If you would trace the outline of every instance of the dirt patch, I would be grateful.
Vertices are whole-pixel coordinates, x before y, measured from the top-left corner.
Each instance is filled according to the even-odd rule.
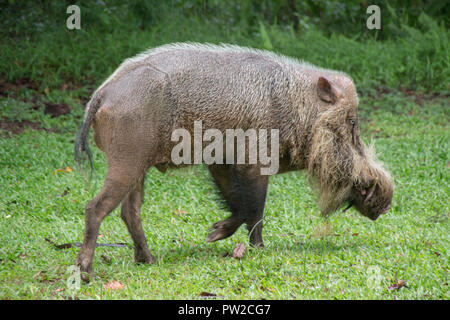
[[[28,78],[21,78],[12,83],[9,83],[1,79],[0,80],[0,96],[8,97],[14,99],[19,99],[29,104],[33,110],[39,110],[42,105],[44,106],[43,114],[48,114],[52,117],[57,117],[62,115],[69,114],[71,110],[69,106],[65,103],[54,103],[46,101],[43,101],[42,97],[46,97],[39,90],[39,86]],[[27,89],[35,91],[35,93],[31,99],[23,99],[18,98],[18,91],[22,90]],[[59,89],[64,90],[69,90],[69,85],[65,84]]]
[[[441,92],[427,92],[420,90],[416,90],[412,88],[408,88],[404,86],[400,86],[399,88],[391,88],[383,86],[377,86],[371,91],[358,91],[359,96],[366,96],[376,100],[377,99],[381,99],[384,95],[398,94],[402,95],[411,99],[418,105],[423,106],[425,101],[431,101],[437,99],[446,99],[450,98],[450,94]]]
[[[376,90],[376,96],[368,94],[373,98],[380,98],[384,95],[391,94],[395,92],[401,92],[404,96],[412,98],[414,102],[422,107],[425,101],[431,101],[437,99],[446,99],[450,97],[450,95],[445,93],[439,92],[430,92],[426,93],[426,92],[420,90],[416,90],[402,86],[397,89],[393,89],[386,87],[380,86],[375,88]]]
[[[70,113],[70,108],[67,104],[63,103],[56,104],[48,102],[44,102],[45,107],[44,112],[46,114],[50,114],[52,118],[53,117],[56,117]]]
[[[10,134],[20,134],[24,132],[27,128],[30,128],[34,130],[43,130],[47,132],[56,132],[56,129],[50,129],[42,128],[40,124],[35,122],[27,121],[29,120],[15,121],[9,120],[4,118],[0,118],[0,133],[5,132],[4,136],[9,137]]]
[[[2,79],[0,79],[0,96],[5,96],[5,97],[9,95],[12,98],[16,98],[16,94],[18,90],[22,90],[26,88],[36,91],[40,90],[39,89],[39,86],[31,80],[27,78],[22,78],[18,79],[12,83],[7,82]]]

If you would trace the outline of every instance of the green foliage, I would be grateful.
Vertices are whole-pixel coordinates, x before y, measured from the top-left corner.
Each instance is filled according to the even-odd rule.
[[[281,52],[325,67],[343,70],[357,80],[358,87],[362,90],[371,90],[374,86],[405,87],[430,91],[448,91],[449,73],[449,35],[441,9],[419,10],[425,2],[416,2],[403,1],[401,6],[394,8],[381,3],[383,29],[379,31],[366,29],[366,3],[359,1],[342,2],[292,1],[258,1],[174,0],[169,2],[155,1],[92,1],[74,2],[81,7],[81,30],[68,30],[65,25],[67,17],[66,10],[71,1],[16,2],[8,3],[0,14],[0,34],[4,43],[0,52],[0,78],[12,82],[21,78],[29,78],[43,87],[56,88],[67,82],[82,85],[97,85],[119,65],[122,60],[150,47],[177,41],[224,42],[244,45]]]

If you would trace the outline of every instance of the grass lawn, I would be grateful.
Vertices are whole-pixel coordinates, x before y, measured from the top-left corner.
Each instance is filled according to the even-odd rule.
[[[210,225],[228,215],[217,203],[213,184],[206,169],[200,166],[160,173],[154,169],[148,171],[142,217],[148,243],[157,260],[154,265],[136,265],[133,261],[133,249],[97,247],[94,263],[95,281],[74,292],[68,289],[69,268],[74,262],[79,248],[58,250],[43,239],[49,238],[58,243],[82,242],[84,226],[84,206],[101,187],[106,165],[103,155],[95,148],[96,183],[88,184],[80,171],[55,171],[69,166],[74,169],[73,144],[77,124],[81,121],[83,110],[77,96],[70,91],[56,90],[47,93],[53,100],[74,106],[70,114],[52,118],[30,103],[35,91],[23,89],[13,97],[3,97],[0,101],[0,118],[40,124],[40,131],[29,128],[20,134],[13,134],[3,131],[0,140],[0,242],[4,244],[0,249],[0,299],[64,299],[68,298],[93,299],[196,299],[203,292],[216,294],[220,299],[448,299],[449,245],[449,127],[448,99],[443,97],[423,98],[391,93],[372,98],[368,96],[361,99],[360,112],[363,139],[367,142],[374,140],[379,157],[395,177],[395,191],[392,208],[389,213],[372,222],[352,209],[345,213],[337,213],[326,220],[320,217],[315,197],[306,183],[304,173],[291,173],[271,177],[264,221],[265,250],[247,249],[241,259],[230,257],[237,243],[249,243],[244,226],[232,237],[212,244],[204,243]],[[102,223],[99,241],[103,243],[132,242],[116,209]],[[110,281],[119,281],[124,287],[114,290],[104,288]],[[400,280],[406,281],[406,286],[392,290],[392,286]]]

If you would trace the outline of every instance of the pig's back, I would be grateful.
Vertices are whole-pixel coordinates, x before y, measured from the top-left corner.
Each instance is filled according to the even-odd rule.
[[[287,92],[288,80],[283,69],[283,65],[269,57],[264,56],[254,52],[241,50],[205,50],[201,48],[181,48],[158,53],[149,56],[147,62],[152,66],[166,73],[170,88],[171,99],[184,121],[203,120],[207,126],[229,125],[227,127],[259,127],[265,119],[269,118],[268,113],[276,111],[272,109],[283,107],[279,100],[283,90]],[[237,119],[241,123],[236,123]]]

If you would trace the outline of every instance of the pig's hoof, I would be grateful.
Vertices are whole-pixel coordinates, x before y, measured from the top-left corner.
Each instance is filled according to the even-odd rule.
[[[208,242],[214,242],[228,237],[235,233],[235,232],[242,223],[239,223],[229,219],[226,219],[213,224],[210,230],[214,230],[213,232],[209,234],[206,240]]]
[[[226,238],[226,235],[222,232],[219,230],[217,230],[209,234],[206,240],[206,242],[214,242],[218,240],[220,240]]]
[[[80,257],[79,256],[74,264],[80,267],[80,277],[83,282],[88,283],[92,280],[92,281],[95,280],[95,276],[94,278],[92,263],[87,262]]]
[[[89,283],[90,281],[94,281],[95,279],[94,275],[92,271],[90,272],[85,272],[81,271],[80,275],[81,279],[84,283]]]
[[[155,262],[155,258],[148,252],[149,253],[145,253],[141,252],[143,253],[136,253],[135,256],[135,262],[139,264],[152,264]]]
[[[81,280],[85,283],[89,283],[90,281],[94,281],[95,279],[93,272],[92,267],[90,269],[88,268],[84,268],[79,264],[76,265],[80,266],[80,276]]]

